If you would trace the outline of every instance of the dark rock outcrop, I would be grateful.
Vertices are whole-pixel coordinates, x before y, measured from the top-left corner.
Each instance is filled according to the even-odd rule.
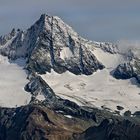
[[[137,74],[136,78],[139,83],[140,83],[140,74]]]
[[[79,118],[71,116],[69,119],[69,115],[65,115],[60,111],[55,111],[43,105],[35,104],[31,104],[33,105],[29,105],[17,108],[10,108],[12,109],[4,108],[0,108],[0,140],[55,140],[94,140],[92,139],[99,140],[139,140],[140,136],[140,124],[138,120],[136,125],[135,121],[129,118],[127,118],[131,120],[125,120],[124,118],[120,117],[110,116],[105,113],[106,112],[96,110],[97,113],[99,118],[102,117],[101,122],[97,123],[94,122],[89,119]],[[105,120],[102,118],[106,116]]]
[[[115,70],[113,74],[114,77],[118,79],[129,79],[137,76],[136,75],[136,74],[134,70],[133,65],[132,65],[129,63],[125,63],[118,65],[118,66]]]
[[[79,138],[79,140],[139,140],[140,138],[140,124],[136,124],[131,122],[131,121],[126,120],[120,121],[116,120],[114,121],[106,119],[107,120],[105,120],[98,126],[91,127],[89,128],[84,132],[83,132]]]

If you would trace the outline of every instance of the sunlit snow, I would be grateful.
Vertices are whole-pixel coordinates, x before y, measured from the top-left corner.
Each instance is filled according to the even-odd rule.
[[[16,62],[12,62],[10,63],[7,58],[8,57],[4,57],[0,55],[0,106],[5,107],[15,107],[27,104],[30,100],[31,99],[31,95],[29,93],[25,92],[24,87],[28,82],[29,81],[25,78],[27,77],[26,72],[27,71],[23,70],[24,60],[20,59],[19,58]]]
[[[139,87],[140,85],[137,83],[135,78],[134,78],[127,80],[118,80],[113,77],[110,73],[117,65],[125,60],[116,54],[111,54],[104,52],[99,49],[94,50],[94,52],[99,61],[103,63],[107,67],[103,70],[100,70],[93,74],[89,76],[83,75],[75,75],[69,72],[66,72],[62,74],[55,73],[52,69],[51,73],[48,73],[44,75],[42,75],[42,78],[50,85],[57,95],[58,95],[63,98],[68,99],[77,103],[80,105],[82,105],[95,106],[101,108],[101,106],[104,106],[104,108],[108,108],[112,110],[113,111],[117,110],[116,106],[120,106],[124,107],[124,110],[120,113],[122,113],[127,110],[131,110],[133,112],[140,110],[140,94],[139,96],[140,91]]]

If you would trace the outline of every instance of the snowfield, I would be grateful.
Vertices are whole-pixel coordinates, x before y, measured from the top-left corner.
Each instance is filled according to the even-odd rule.
[[[97,48],[97,49],[93,51],[96,56],[106,67],[104,70],[97,71],[97,72],[89,76],[83,75],[75,75],[69,72],[66,72],[62,74],[57,73],[52,70],[51,72],[41,76],[50,86],[54,91],[57,95],[63,98],[68,99],[75,102],[80,105],[82,105],[95,106],[100,108],[102,107],[107,108],[113,111],[117,110],[116,106],[121,106],[125,108],[120,112],[123,113],[128,110],[132,111],[133,112],[140,110],[140,85],[137,83],[135,78],[134,78],[127,80],[118,80],[116,79],[110,74],[113,68],[114,68],[120,63],[126,60],[118,54],[110,54],[101,50]]]
[[[29,81],[25,78],[27,77],[26,72],[27,71],[23,70],[24,60],[20,59],[16,60],[15,62],[11,62],[11,64],[8,60],[7,57],[4,57],[0,55],[0,106],[3,107],[16,107],[28,104],[31,98],[31,95],[28,93],[24,91],[24,87],[28,82]]]

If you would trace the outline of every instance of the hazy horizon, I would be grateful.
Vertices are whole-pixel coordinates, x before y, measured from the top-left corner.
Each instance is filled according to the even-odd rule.
[[[109,0],[73,0],[69,1],[63,0],[59,0],[59,2],[54,0],[48,1],[50,0],[39,0],[41,1],[33,0],[23,0],[25,1],[15,0],[10,1],[6,0],[0,0],[0,35],[3,35],[11,31],[12,28],[21,28],[24,30],[28,28],[39,18],[41,14],[46,13],[46,14],[59,16],[65,22],[74,28],[75,31],[85,38],[92,40],[99,41],[106,41],[115,42],[119,40],[140,40],[140,17],[139,19],[140,13],[140,0],[113,0],[115,1]]]

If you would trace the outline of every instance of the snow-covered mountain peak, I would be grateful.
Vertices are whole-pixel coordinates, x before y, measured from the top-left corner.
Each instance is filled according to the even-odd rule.
[[[77,38],[79,37],[77,33],[68,25],[60,18],[56,16],[51,16],[46,14],[42,14],[39,19],[35,22],[36,23],[32,25],[31,28],[36,28],[36,29],[38,28],[40,32],[52,32],[53,29],[55,35],[55,32],[61,32],[61,33],[66,35],[67,33],[67,37],[69,35],[73,36],[77,36]],[[30,31],[30,28],[29,29]]]
[[[103,69],[105,67],[97,59],[91,49],[88,48],[88,44],[86,40],[79,36],[70,26],[65,23],[59,18],[55,16],[51,16],[44,14],[27,30],[25,31],[18,30],[18,31],[13,30],[6,38],[5,44],[1,44],[0,50],[1,54],[7,56],[11,59],[16,59],[22,57],[26,58],[28,62],[27,68],[28,67],[37,72],[44,73],[47,71],[50,72],[52,68],[53,69],[58,73],[62,73],[68,70],[69,71],[75,74],[84,74],[88,75],[91,74],[99,69]],[[93,46],[94,48],[94,43]]]
[[[76,33],[70,26],[63,22],[59,17],[43,14],[30,28],[25,31],[13,29],[11,33],[5,36],[0,38],[0,54],[7,56],[11,60],[15,60],[22,57],[25,58],[26,62],[25,66],[30,72],[36,76],[41,76],[45,84],[45,80],[54,90],[61,98],[62,96],[71,100],[79,100],[84,102],[84,106],[88,101],[90,105],[100,106],[98,107],[104,106],[108,107],[112,105],[111,109],[115,110],[117,105],[121,105],[127,109],[136,110],[134,102],[138,102],[139,96],[139,89],[137,81],[139,77],[139,73],[135,72],[134,68],[139,69],[139,63],[130,63],[131,59],[128,59],[128,56],[138,55],[139,50],[130,51],[123,53],[120,48],[116,45],[111,43],[90,41],[83,38]],[[31,80],[31,84],[27,88],[29,92],[33,90],[34,94],[33,95],[35,99],[45,100],[44,91],[44,87],[40,88],[37,84],[40,83],[40,78],[36,80]],[[127,99],[127,95],[131,99],[131,91],[135,96],[130,107],[127,103],[131,100]],[[34,88],[36,89],[35,85],[37,85],[38,90],[34,92]],[[114,100],[116,96],[118,99]],[[132,83],[136,83],[133,86]],[[124,80],[117,80],[122,79]]]
[[[50,16],[43,14],[37,22],[32,26],[28,30],[27,35],[29,39],[28,39],[30,43],[26,43],[30,46],[28,47],[29,65],[27,66],[33,66],[34,64],[34,70],[40,72],[51,71],[52,67],[56,72],[61,73],[66,71],[67,70],[73,73],[78,74],[84,73],[85,74],[91,74],[97,70],[98,69],[102,69],[103,65],[97,60],[93,53],[91,53],[91,50],[87,48],[87,45],[83,38],[78,35],[70,26],[65,23],[59,18],[55,16]],[[39,71],[38,70],[37,66],[38,68],[37,63],[43,68],[39,68]],[[40,54],[40,56],[37,55]],[[42,65],[43,62],[43,67]]]
[[[37,72],[41,73],[50,72],[53,68],[57,73],[62,73],[68,70],[69,71],[75,74],[84,74],[88,75],[93,73],[105,67],[112,70],[116,68],[120,63],[128,62],[130,58],[136,52],[138,53],[138,51],[133,51],[135,52],[129,51],[129,53],[123,53],[120,48],[116,44],[105,42],[101,42],[89,41],[83,38],[76,33],[73,29],[57,16],[50,16],[43,13],[40,18],[28,29],[26,31],[18,30],[13,29],[11,33],[1,38],[0,42],[1,44],[0,50],[1,54],[8,56],[11,59],[16,59],[20,57],[25,57],[28,63],[27,67]]]

